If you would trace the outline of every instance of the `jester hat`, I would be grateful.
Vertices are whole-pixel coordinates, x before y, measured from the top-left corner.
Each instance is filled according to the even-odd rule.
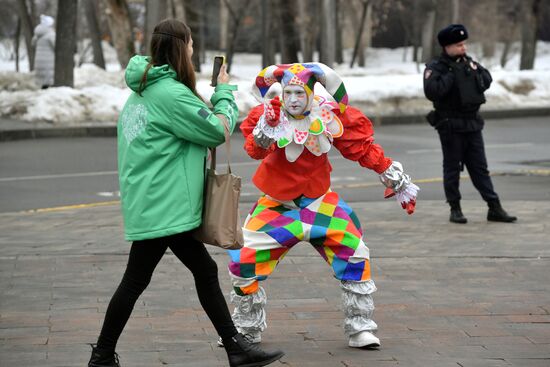
[[[348,96],[343,82],[339,75],[331,68],[321,63],[295,63],[293,64],[284,64],[272,65],[262,70],[257,76],[252,91],[256,98],[263,100],[273,84],[279,82],[283,88],[289,85],[297,85],[303,87],[309,99],[308,108],[311,108],[312,96],[314,89],[314,83],[319,82],[329,92],[338,104],[341,112],[344,112],[348,104]]]

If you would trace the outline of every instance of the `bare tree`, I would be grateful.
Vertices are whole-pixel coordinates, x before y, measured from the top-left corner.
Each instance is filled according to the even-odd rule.
[[[308,62],[313,61],[313,54],[315,47],[315,40],[317,39],[318,27],[318,23],[312,14],[311,10],[315,4],[312,4],[312,0],[298,0],[298,8],[300,21],[298,26],[300,31],[300,47],[302,55],[302,62]]]
[[[133,31],[130,18],[128,6],[126,0],[104,0],[109,26],[118,58],[120,64],[122,68],[126,67],[131,57],[135,54],[135,50],[133,40]]]
[[[293,9],[295,0],[280,0],[279,6],[277,6],[279,23],[281,27],[278,33],[279,37],[281,53],[281,63],[293,63],[298,62],[298,45],[297,47],[298,40],[296,37],[294,13]]]
[[[521,6],[520,2],[523,0],[512,0],[514,1],[506,0],[507,1],[501,0],[500,4],[499,13],[504,14],[503,22],[507,26],[500,27],[501,31],[502,40],[504,44],[503,50],[501,55],[500,62],[501,67],[504,68],[508,60],[509,50],[510,52],[511,45],[514,39],[514,34],[516,33],[519,23],[521,15]]]
[[[191,32],[193,36],[193,45],[194,51],[192,57],[193,64],[196,71],[200,73],[200,59],[203,46],[202,18],[201,13],[199,9],[199,1],[195,0],[184,0],[185,18],[185,22],[190,28]]]
[[[435,0],[435,14],[433,32],[431,39],[432,39],[432,52],[431,50],[432,57],[440,53],[441,51],[441,47],[439,43],[437,38],[437,34],[439,30],[451,23],[452,11],[451,3],[447,0]]]
[[[219,40],[219,44],[218,48],[221,50],[225,50],[227,47],[226,43],[227,39],[226,36],[229,30],[229,13],[228,9],[224,0],[219,0],[219,15],[220,19]],[[264,1],[270,1],[268,0],[261,0]]]
[[[91,40],[91,44],[93,49],[93,63],[99,67],[105,70],[105,64],[103,52],[101,44],[101,31],[99,27],[98,18],[98,11],[96,7],[96,2],[92,0],[82,0],[85,8],[85,12],[86,16]]]
[[[342,21],[343,15],[343,11],[341,11],[341,5],[343,5],[342,1],[338,0],[335,0],[335,17],[334,15],[335,23],[335,34],[334,32],[335,40],[335,62],[339,64],[343,63],[344,56],[343,55],[343,51],[341,25],[344,22]]]
[[[54,86],[66,86],[73,87],[74,83],[74,54],[76,50],[76,38],[77,2],[73,0],[59,0],[56,25],[55,61]]]
[[[332,67],[335,61],[336,41],[336,14],[335,9],[336,5],[335,0],[322,0],[323,26],[321,30],[322,35],[321,40],[320,61],[330,67]]]
[[[272,7],[272,0],[261,0],[262,32],[262,67],[266,67],[275,64],[275,60],[274,49],[272,39],[272,17],[270,16]]]
[[[364,44],[363,37],[365,26],[367,23],[369,12],[372,13],[372,2],[368,0],[362,0],[361,3],[362,6],[360,19],[356,16],[358,12],[355,12],[355,7],[349,7],[352,11],[351,18],[355,29],[357,29],[355,43],[351,62],[350,63],[350,68],[352,68],[357,57],[359,57],[359,66],[365,66],[364,49]]]
[[[454,23],[458,23],[460,18],[460,0],[452,0],[452,9],[451,22]]]
[[[421,10],[420,11],[423,15],[424,22],[422,28],[421,36],[422,52],[422,62],[428,62],[433,58],[434,54],[432,44],[433,46],[436,11],[436,0],[423,0],[419,5]]]
[[[520,70],[533,69],[536,53],[536,33],[538,28],[539,18],[540,0],[524,0],[522,3],[522,42],[520,64]]]
[[[232,6],[228,0],[223,0],[225,6],[227,7],[229,16],[228,27],[228,31],[226,35],[226,57],[227,67],[228,73],[230,70],[235,50],[235,44],[238,34],[239,29],[243,18],[246,13],[247,6],[251,5],[247,1],[239,0],[235,0],[231,3],[235,4]]]
[[[479,3],[476,9],[478,14],[477,19],[483,30],[483,36],[479,39],[481,40],[482,52],[483,57],[493,57],[495,53],[495,48],[499,33],[499,21],[500,15],[498,11],[499,0],[487,0]],[[510,27],[507,24],[505,28]]]
[[[29,63],[29,68],[31,71],[34,70],[34,49],[32,44],[32,40],[34,31],[34,24],[32,20],[31,14],[27,6],[26,0],[17,0],[17,6],[18,14],[20,19],[22,32],[25,38],[25,41]]]
[[[143,42],[140,50],[142,54],[150,54],[149,46],[151,38],[154,28],[159,22],[167,17],[168,4],[168,0],[145,0],[145,22],[144,27]]]
[[[20,46],[21,26],[21,21],[19,17],[17,18],[16,29],[14,38],[14,42],[15,60],[16,72],[19,72],[20,69],[19,64],[19,57],[20,59],[19,52]]]

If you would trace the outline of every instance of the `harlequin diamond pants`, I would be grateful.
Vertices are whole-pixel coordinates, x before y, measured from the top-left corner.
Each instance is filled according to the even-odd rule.
[[[371,318],[374,308],[371,294],[377,289],[371,278],[369,259],[369,249],[363,241],[360,224],[353,210],[334,192],[329,192],[316,199],[301,197],[295,200],[282,202],[266,196],[261,197],[251,210],[245,222],[243,230],[245,243],[242,249],[229,251],[231,258],[229,269],[234,288],[231,295],[231,301],[235,305],[233,319],[240,332],[255,333],[263,331],[266,327],[265,314],[266,294],[258,282],[266,279],[274,270],[279,262],[294,245],[303,242],[310,243],[332,268],[335,277],[341,281],[343,306],[345,314],[344,329],[348,336],[364,330],[371,331],[376,330],[377,326]]]

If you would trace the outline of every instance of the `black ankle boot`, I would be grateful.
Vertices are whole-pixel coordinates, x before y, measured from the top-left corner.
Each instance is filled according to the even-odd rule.
[[[89,362],[87,367],[120,367],[118,356],[118,354],[113,351],[109,351],[101,349],[96,346],[92,345],[92,354]]]
[[[257,346],[248,342],[241,334],[236,334],[234,337],[223,340],[223,344],[228,355],[230,367],[256,367],[265,366],[281,358],[284,354],[282,351],[278,350],[271,352],[266,352],[262,350]]]
[[[517,220],[517,217],[508,215],[508,214],[502,207],[498,199],[494,200],[488,202],[489,210],[488,209],[487,219],[488,221],[503,222],[509,223]]]
[[[449,217],[450,222],[456,223],[463,224],[467,223],[467,219],[463,214],[461,210],[460,201],[449,201],[449,204],[451,208],[450,211],[450,219]]]

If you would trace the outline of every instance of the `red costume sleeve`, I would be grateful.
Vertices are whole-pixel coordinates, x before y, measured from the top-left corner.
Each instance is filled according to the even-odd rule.
[[[344,127],[343,135],[339,138],[335,138],[333,144],[341,153],[346,158],[353,161],[357,161],[361,166],[371,169],[380,174],[386,170],[392,164],[392,159],[384,155],[384,151],[380,145],[374,143],[374,131],[371,121],[357,109],[353,107],[348,107],[344,113],[335,112],[341,120]]]
[[[247,153],[251,158],[259,160],[264,158],[272,152],[274,151],[276,145],[272,144],[268,149],[264,149],[260,147],[255,143],[254,138],[252,132],[263,112],[263,105],[260,105],[253,108],[250,112],[245,120],[241,123],[240,128],[243,135],[245,139],[244,148]]]

